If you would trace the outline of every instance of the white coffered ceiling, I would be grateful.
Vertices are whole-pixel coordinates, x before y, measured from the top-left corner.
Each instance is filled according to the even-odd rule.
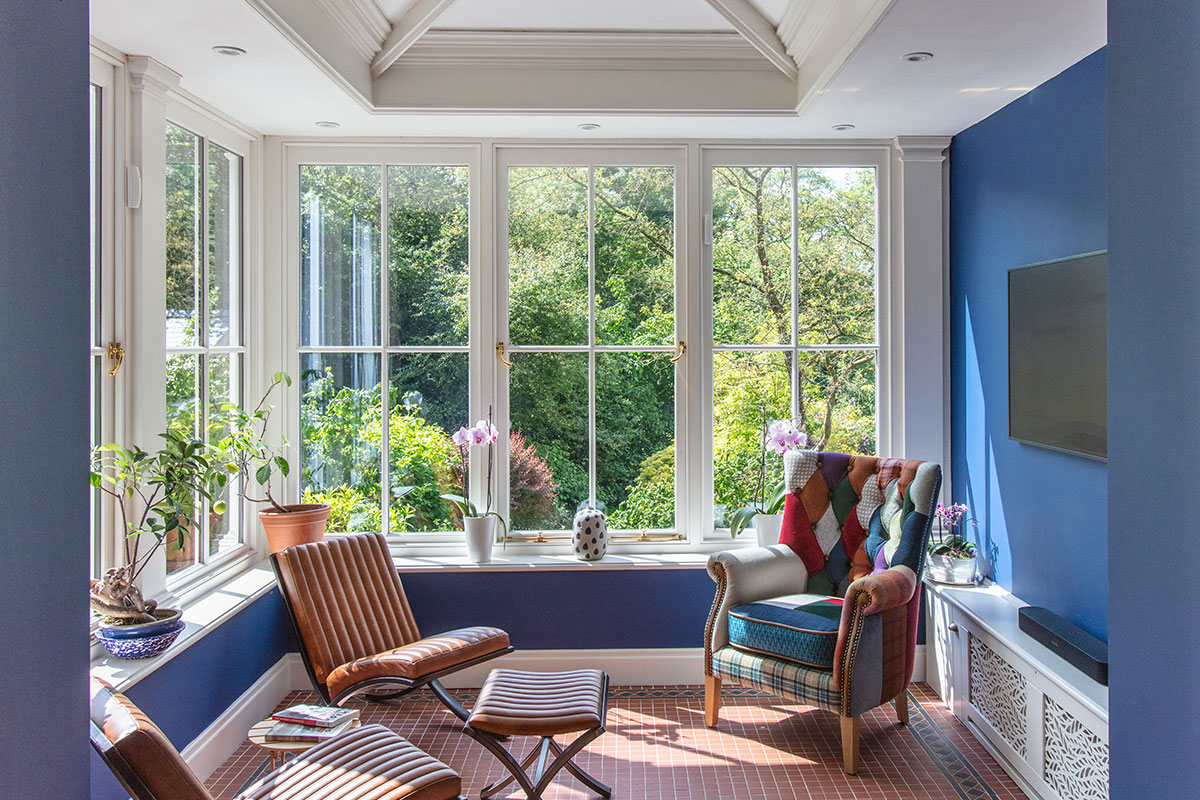
[[[319,135],[315,120],[337,120],[336,135],[623,137],[861,138],[957,133],[1105,44],[1105,0],[647,0],[205,0],[92,0],[92,35],[124,53],[150,55],[181,74],[184,88],[252,128],[270,134]],[[237,45],[248,52],[238,59],[216,55],[212,46]],[[931,61],[908,64],[901,56],[915,50],[935,53]],[[601,123],[602,130],[584,134],[576,126],[582,121]],[[854,124],[852,132],[833,132],[834,124]]]

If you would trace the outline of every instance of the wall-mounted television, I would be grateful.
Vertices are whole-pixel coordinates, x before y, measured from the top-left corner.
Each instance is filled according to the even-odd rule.
[[[1102,460],[1107,458],[1106,337],[1107,252],[1103,251],[1009,269],[1008,276],[1009,366],[1009,437],[1017,441]]]

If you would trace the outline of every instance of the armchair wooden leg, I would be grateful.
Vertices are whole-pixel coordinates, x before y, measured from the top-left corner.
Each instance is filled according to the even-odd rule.
[[[708,727],[716,727],[718,720],[718,713],[721,702],[721,688],[722,682],[720,678],[713,676],[706,676],[705,689],[705,722]]]
[[[907,725],[909,721],[908,696],[907,690],[895,698],[894,702],[897,718],[901,725]]]
[[[843,770],[846,774],[855,775],[858,769],[860,728],[860,717],[852,717],[840,716],[843,757]]]

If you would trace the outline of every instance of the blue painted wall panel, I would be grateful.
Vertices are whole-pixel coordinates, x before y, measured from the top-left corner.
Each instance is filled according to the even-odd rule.
[[[1198,673],[1200,669],[1200,599],[1191,576],[1200,559],[1200,540],[1189,514],[1196,491],[1195,458],[1200,449],[1200,223],[1200,4],[1192,0],[1109,0],[1109,179],[1109,454],[1110,720],[1111,796],[1114,800],[1200,797],[1200,772],[1194,766],[1200,749]]]
[[[1108,572],[1107,467],[1102,463],[1008,440],[1007,270],[1018,266],[1107,248],[1107,181],[1106,54],[1102,49],[954,138],[950,172],[952,451],[954,501],[969,504],[979,522],[978,535],[993,579],[1028,602],[1047,607],[1103,639],[1107,637],[1107,576]]]

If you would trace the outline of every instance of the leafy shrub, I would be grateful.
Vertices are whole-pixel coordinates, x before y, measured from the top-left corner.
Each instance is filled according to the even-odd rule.
[[[559,487],[554,474],[545,460],[538,454],[534,445],[528,442],[520,430],[513,430],[509,436],[511,509],[510,529],[525,530],[547,527],[545,521],[554,518],[558,503]]]

